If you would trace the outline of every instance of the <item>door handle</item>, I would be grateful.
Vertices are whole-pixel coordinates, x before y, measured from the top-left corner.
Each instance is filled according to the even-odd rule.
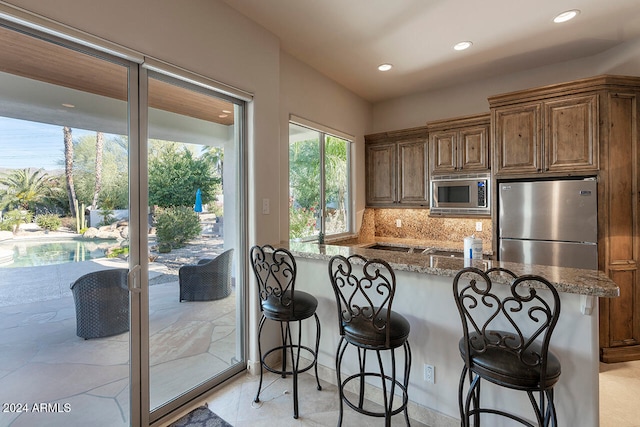
[[[141,270],[141,266],[139,264],[131,268],[127,276],[127,282],[128,288],[130,292],[141,293],[142,290],[140,286],[139,274]]]

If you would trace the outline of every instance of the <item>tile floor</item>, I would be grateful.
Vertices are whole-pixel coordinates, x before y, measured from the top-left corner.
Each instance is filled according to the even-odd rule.
[[[600,363],[600,427],[640,427],[640,361],[609,364]]]
[[[294,426],[332,426],[337,424],[338,414],[337,387],[331,384],[321,381],[323,391],[317,391],[314,377],[306,373],[300,376],[300,406],[300,416],[298,420],[292,418],[291,378],[283,379],[276,375],[267,373],[260,404],[253,403],[258,384],[258,378],[248,375],[241,375],[219,389],[206,400],[210,409],[235,427],[247,427],[261,425]],[[600,364],[600,408],[601,416],[600,427],[640,427],[640,361],[611,364]],[[345,407],[343,425],[348,426],[362,425],[373,426],[384,426],[383,420],[360,415]],[[398,415],[393,417],[393,426],[406,426],[403,416]],[[412,420],[410,425],[419,427],[426,425]]]
[[[258,385],[258,377],[244,374],[233,380],[208,398],[207,403],[211,410],[235,427],[276,426],[280,427],[295,426],[336,426],[339,412],[338,390],[336,386],[321,380],[322,390],[318,391],[314,375],[306,373],[299,375],[299,416],[297,420],[293,418],[292,383],[291,376],[284,379],[275,374],[265,373],[265,377],[259,403],[253,403]],[[360,414],[345,406],[344,411],[343,426],[384,426],[384,419],[371,417]],[[401,413],[392,417],[392,426],[406,426],[405,418]],[[415,427],[427,426],[412,419],[410,424]],[[375,408],[371,402],[369,407]]]

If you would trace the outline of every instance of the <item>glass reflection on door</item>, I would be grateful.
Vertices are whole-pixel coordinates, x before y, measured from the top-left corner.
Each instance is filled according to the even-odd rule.
[[[149,84],[148,138],[149,222],[149,368],[150,410],[157,412],[151,419],[156,419],[198,391],[211,386],[212,381],[238,366],[242,360],[240,317],[241,295],[236,286],[240,253],[238,246],[239,221],[236,221],[239,199],[237,171],[240,107],[211,93],[150,72]]]
[[[4,405],[0,414],[0,426],[130,425],[130,361],[129,294],[126,284],[128,241],[129,180],[128,173],[128,95],[130,72],[128,64],[101,59],[97,53],[88,54],[0,26],[0,177],[0,401]]]

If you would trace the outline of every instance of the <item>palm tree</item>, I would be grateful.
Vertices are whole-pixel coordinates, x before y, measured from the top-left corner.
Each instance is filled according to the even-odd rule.
[[[102,186],[102,171],[103,159],[104,141],[104,137],[102,132],[96,132],[96,146],[95,169],[95,186],[93,198],[91,206],[93,208],[97,208],[99,194],[101,190]]]
[[[73,178],[73,141],[71,128],[66,126],[63,127],[64,141],[65,169],[65,173],[70,210],[72,217],[76,216],[75,206],[76,202],[76,196]]]
[[[3,209],[7,208],[12,209],[32,210],[37,203],[45,199],[50,194],[50,177],[41,169],[34,171],[32,174],[29,169],[13,170],[0,178],[0,183],[4,188],[0,194],[0,208]]]
[[[224,148],[218,147],[207,146],[203,148],[202,155],[203,158],[210,162],[218,176],[222,179],[223,175],[224,152]]]

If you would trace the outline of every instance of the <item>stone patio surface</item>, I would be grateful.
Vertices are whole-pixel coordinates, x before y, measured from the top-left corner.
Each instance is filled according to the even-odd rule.
[[[93,425],[98,426],[129,426],[129,333],[104,338],[85,340],[76,336],[75,308],[70,286],[77,277],[94,270],[128,266],[125,260],[99,260],[35,267],[0,269],[0,322],[2,334],[0,341],[0,403],[27,405],[29,412],[0,412],[0,427]],[[231,366],[236,360],[236,293],[222,300],[201,302],[178,302],[177,271],[180,265],[196,262],[198,258],[213,257],[222,251],[222,241],[203,238],[184,248],[161,256],[150,265],[149,313],[151,407],[156,408]],[[46,412],[33,412],[35,404]]]

